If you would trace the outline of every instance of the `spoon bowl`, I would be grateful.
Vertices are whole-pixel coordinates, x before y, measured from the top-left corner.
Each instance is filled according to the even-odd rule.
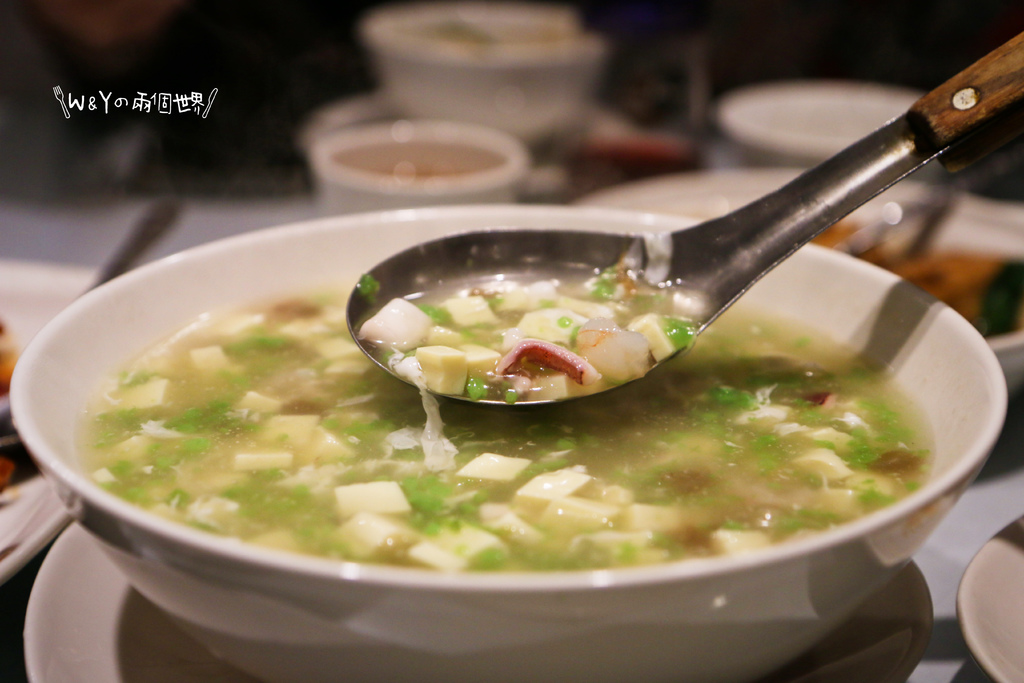
[[[1024,128],[1024,33],[921,98],[909,111],[773,192],[727,215],[654,240],[641,234],[611,235],[579,231],[524,232],[506,229],[454,235],[414,247],[388,259],[368,271],[362,283],[371,282],[377,290],[371,295],[359,286],[350,298],[348,318],[354,340],[375,363],[404,380],[428,390],[422,379],[396,369],[399,364],[374,357],[380,342],[361,332],[362,324],[384,305],[397,299],[415,302],[428,292],[456,289],[470,290],[488,282],[515,282],[548,278],[559,280],[581,274],[592,276],[614,265],[636,282],[643,281],[660,289],[684,292],[692,303],[686,315],[696,337],[763,276],[813,238],[881,192],[938,158],[948,170],[958,170],[1012,139]],[[506,401],[435,391],[461,399],[506,406]],[[653,367],[688,348],[688,344],[649,364]]]

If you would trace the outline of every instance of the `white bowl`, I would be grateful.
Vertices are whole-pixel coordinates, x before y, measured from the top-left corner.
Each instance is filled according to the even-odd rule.
[[[76,436],[83,405],[103,376],[143,348],[206,311],[353,278],[386,255],[415,242],[453,232],[493,226],[554,227],[624,231],[664,231],[688,226],[686,219],[598,208],[526,206],[475,206],[402,210],[334,218],[261,231],[202,246],[139,268],[77,299],[35,337],[16,368],[12,392],[14,414],[23,438],[67,507],[123,571],[133,587],[228,662],[267,681],[400,680],[677,681],[744,681],[764,674],[811,647],[905,565],[978,472],[999,433],[1006,410],[1006,386],[998,363],[981,336],[953,311],[876,267],[816,246],[803,249],[751,289],[750,302],[811,325],[894,367],[897,380],[922,409],[935,440],[933,477],[904,500],[839,528],[741,556],[701,559],[640,568],[585,572],[452,574],[315,559],[233,542],[153,516],[106,492],[85,473],[77,459]]]
[[[812,166],[828,158],[906,111],[923,93],[907,88],[870,82],[831,80],[797,80],[760,83],[735,89],[722,95],[715,107],[716,122],[725,135],[736,142],[748,162],[760,165]]]
[[[530,155],[524,144],[509,134],[480,125],[443,121],[419,120],[397,120],[388,122],[352,126],[320,136],[311,142],[309,158],[322,211],[326,214],[352,213],[364,211],[430,205],[514,202],[530,166]]]
[[[358,35],[369,54],[383,92],[405,116],[467,121],[497,127],[531,142],[579,124],[598,85],[607,49],[601,37],[583,30],[575,10],[568,5],[516,2],[418,2],[384,5],[365,13],[358,23]],[[439,28],[456,26],[494,38],[491,42],[468,44],[439,37]]]

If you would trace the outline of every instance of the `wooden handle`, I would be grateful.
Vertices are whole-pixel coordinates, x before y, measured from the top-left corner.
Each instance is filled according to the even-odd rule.
[[[982,149],[972,150],[974,158],[978,158],[1016,135],[1021,129],[1019,117],[1008,115],[1024,102],[1024,32],[996,49],[918,100],[908,112],[907,117],[913,127],[936,150],[944,149],[990,122],[1003,129],[999,134],[988,134],[989,142],[980,142]]]

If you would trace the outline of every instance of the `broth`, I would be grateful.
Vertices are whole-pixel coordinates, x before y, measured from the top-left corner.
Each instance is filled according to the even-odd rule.
[[[461,143],[440,143],[425,141],[413,141],[403,143],[376,145],[369,145],[335,153],[332,158],[338,165],[388,178],[400,183],[419,183],[435,179],[443,179],[493,170],[501,166],[504,160],[502,156],[492,151]]]
[[[445,402],[424,426],[424,404],[418,391],[374,367],[348,337],[342,293],[320,292],[203,318],[133,361],[99,387],[82,421],[83,462],[100,486],[156,514],[211,532],[266,546],[325,557],[454,571],[489,570],[570,570],[629,566],[744,552],[829,529],[894,502],[919,486],[930,469],[929,441],[922,422],[883,369],[876,368],[813,331],[736,307],[711,326],[688,356],[674,358],[642,381],[584,401],[534,408],[494,410],[463,402]]]

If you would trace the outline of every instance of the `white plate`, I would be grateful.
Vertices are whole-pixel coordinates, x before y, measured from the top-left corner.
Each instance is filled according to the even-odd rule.
[[[771,82],[742,87],[724,94],[717,103],[715,110],[716,121],[724,133],[742,146],[756,160],[780,164],[812,165],[829,157],[907,110],[923,93],[906,88],[869,82],[826,80],[799,80]]]
[[[684,215],[703,220],[719,216],[777,189],[801,172],[798,168],[766,168],[680,173],[624,184],[594,193],[579,200],[579,204]],[[1009,259],[1024,260],[1024,203],[991,200],[972,195],[961,197],[943,224],[935,243],[940,248],[958,248],[1001,254]],[[1024,385],[1024,330],[989,338],[989,343],[1003,367],[1011,394]],[[912,181],[904,181],[894,186],[852,214],[852,218],[866,223],[880,217],[883,208],[889,201],[904,202],[922,196],[927,190],[926,186]]]
[[[997,683],[1014,683],[1024,680],[1024,567],[1024,517],[1010,524],[984,545],[968,566],[962,577],[957,596],[957,615],[964,638],[975,660],[990,678]]]
[[[60,536],[44,560],[32,590],[25,623],[25,660],[30,683],[78,683],[83,680],[111,683],[252,683],[253,679],[221,662],[177,628],[169,618],[133,590],[91,537],[79,525],[72,525]],[[911,564],[884,588],[868,600],[855,615],[816,648],[761,683],[858,683],[868,680],[878,683],[903,683],[923,656],[932,629],[932,606],[928,588],[916,565]],[[338,680],[348,680],[342,670],[338,672]]]
[[[47,264],[6,260],[0,259],[0,319],[19,347],[23,347],[43,325],[89,285],[91,274],[89,270]],[[16,499],[0,507],[0,585],[6,581],[57,535],[68,521],[63,506],[43,478],[33,471],[25,478],[25,466],[20,466],[21,473],[16,472]],[[8,488],[4,493],[5,498],[13,494]]]

